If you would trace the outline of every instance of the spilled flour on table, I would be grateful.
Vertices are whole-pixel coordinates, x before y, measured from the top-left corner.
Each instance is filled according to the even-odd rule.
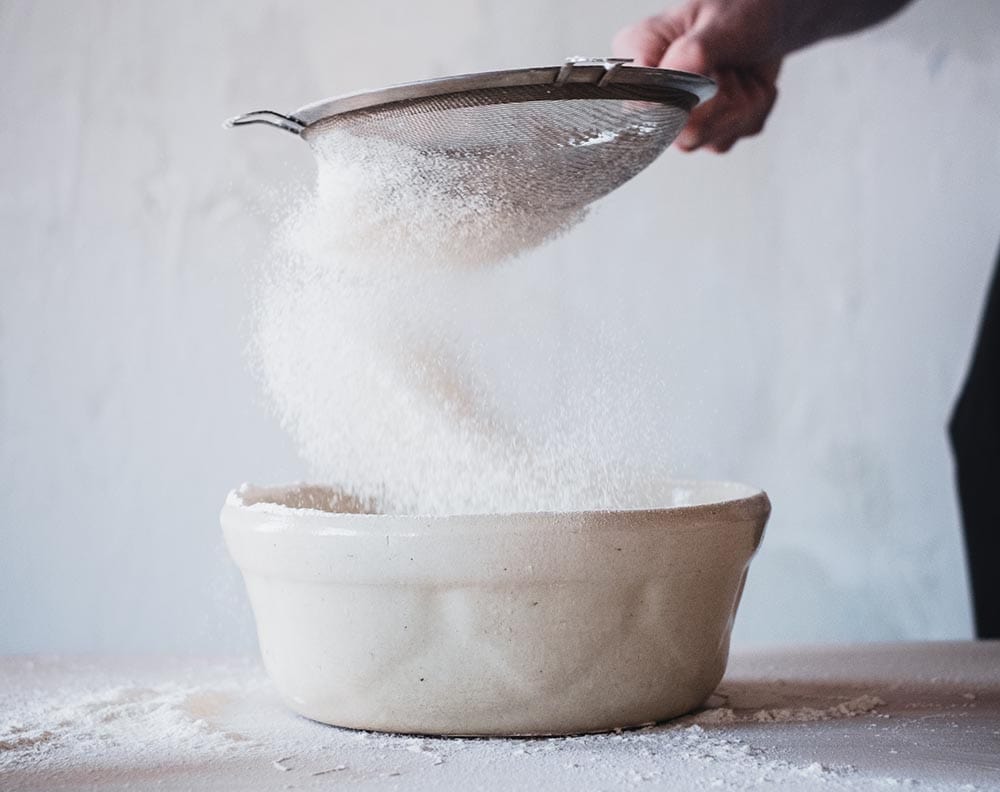
[[[0,772],[19,768],[39,766],[49,768],[129,764],[139,754],[150,764],[163,763],[178,755],[202,757],[215,756],[244,749],[244,736],[217,728],[212,721],[236,693],[247,693],[248,688],[231,683],[217,683],[211,687],[161,682],[151,685],[98,685],[56,689],[7,708],[0,717]]]
[[[249,662],[189,666],[176,662],[126,673],[76,661],[9,661],[0,674],[0,787],[4,789],[118,789],[136,785],[170,789],[319,789],[334,786],[413,790],[472,789],[537,790],[543,778],[546,790],[615,789],[723,790],[729,792],[754,789],[844,791],[918,788],[927,792],[975,789],[969,785],[920,783],[861,774],[851,767],[781,759],[740,732],[740,724],[693,723],[687,719],[635,731],[565,738],[511,739],[428,738],[353,731],[329,727],[294,715],[277,699],[260,668]],[[823,711],[826,719],[867,707],[856,697]]]
[[[842,718],[855,717],[872,712],[886,703],[880,698],[870,694],[864,694],[825,708],[806,707],[749,709],[737,710],[726,706],[707,709],[690,716],[688,720],[701,724],[718,724],[744,722],[773,723],[811,722]]]
[[[475,160],[417,152],[391,143],[332,132],[324,136],[317,151],[318,183],[286,216],[256,290],[252,361],[270,401],[317,482],[334,485],[365,500],[374,498],[382,511],[432,514],[574,509],[640,505],[651,484],[667,477],[665,468],[644,460],[641,472],[613,449],[615,438],[629,437],[637,449],[652,436],[657,385],[633,356],[628,365],[611,362],[633,352],[613,332],[605,345],[589,347],[585,365],[591,374],[587,388],[533,401],[547,403],[543,419],[531,421],[496,397],[496,383],[485,373],[455,311],[462,305],[492,305],[506,261],[562,234],[582,218],[582,210],[527,211],[513,204],[495,183],[489,193],[475,187]],[[538,377],[509,358],[505,382],[529,383]],[[580,356],[553,354],[549,372],[553,378],[580,362]],[[490,329],[491,342],[506,332],[500,327]]]

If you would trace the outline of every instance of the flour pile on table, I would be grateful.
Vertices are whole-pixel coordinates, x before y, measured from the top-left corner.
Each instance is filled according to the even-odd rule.
[[[264,269],[257,292],[252,357],[259,376],[281,422],[317,480],[379,504],[380,511],[429,514],[603,508],[634,504],[644,479],[607,449],[609,434],[643,434],[630,401],[639,398],[627,382],[612,383],[599,349],[593,354],[594,378],[588,393],[559,397],[540,426],[502,406],[455,317],[458,306],[486,304],[493,298],[499,264],[560,235],[583,217],[579,209],[539,213],[522,209],[497,192],[482,192],[475,159],[419,153],[395,144],[330,133],[317,151],[318,179],[315,191],[302,199],[281,225],[273,257]],[[511,360],[507,381],[531,382],[532,373]],[[666,476],[647,469],[648,481]]]
[[[238,740],[210,726],[206,718],[214,714],[220,701],[227,700],[232,691],[203,689],[164,682],[153,687],[112,686],[88,690],[63,691],[8,711],[0,723],[0,772],[20,767],[75,768],[88,763],[117,765],[133,761],[138,750],[150,764],[170,761],[178,752],[197,757],[219,755],[236,749]]]
[[[706,709],[688,718],[694,724],[722,724],[742,722],[779,723],[811,722],[854,717],[870,713],[886,703],[880,698],[870,694],[863,694],[854,698],[846,700],[825,708],[813,707],[795,707],[763,708],[740,712],[728,707],[722,707]]]

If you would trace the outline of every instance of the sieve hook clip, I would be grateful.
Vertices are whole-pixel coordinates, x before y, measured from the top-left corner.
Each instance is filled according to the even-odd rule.
[[[555,80],[555,84],[562,85],[567,82],[574,68],[582,66],[600,66],[604,68],[604,72],[597,84],[600,88],[609,82],[613,75],[622,65],[633,62],[633,58],[612,58],[608,57],[596,58],[580,56],[574,56],[566,59]]]
[[[305,129],[307,125],[293,116],[287,116],[277,112],[268,110],[259,110],[240,115],[227,120],[224,124],[225,129],[254,124],[266,124],[299,135]]]

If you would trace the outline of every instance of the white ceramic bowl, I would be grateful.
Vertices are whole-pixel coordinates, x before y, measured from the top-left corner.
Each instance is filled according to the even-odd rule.
[[[664,508],[603,512],[501,514],[439,517],[363,514],[359,504],[323,487],[242,488],[228,496],[221,517],[228,548],[242,571],[255,614],[264,664],[288,706],[306,717],[339,726],[406,733],[464,735],[542,735],[596,732],[660,721],[692,711],[710,695],[724,673],[733,621],[751,557],[759,545],[770,507],[765,493],[736,483],[674,482],[663,490]]]

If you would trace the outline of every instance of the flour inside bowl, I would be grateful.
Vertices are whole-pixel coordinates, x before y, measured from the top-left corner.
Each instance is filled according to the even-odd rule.
[[[556,237],[583,219],[580,210],[539,213],[518,208],[498,182],[485,192],[475,175],[476,161],[448,154],[426,154],[383,141],[327,132],[316,149],[318,172],[316,188],[283,220],[257,290],[253,361],[283,427],[290,433],[315,480],[334,485],[359,498],[376,501],[381,511],[429,514],[607,508],[631,504],[640,478],[605,442],[614,414],[629,415],[628,398],[601,373],[594,376],[592,389],[549,407],[547,419],[531,425],[496,397],[493,381],[480,367],[456,317],[456,306],[491,301],[503,263]],[[513,382],[531,381],[532,372],[512,359],[507,376]],[[594,371],[603,370],[599,354]]]

